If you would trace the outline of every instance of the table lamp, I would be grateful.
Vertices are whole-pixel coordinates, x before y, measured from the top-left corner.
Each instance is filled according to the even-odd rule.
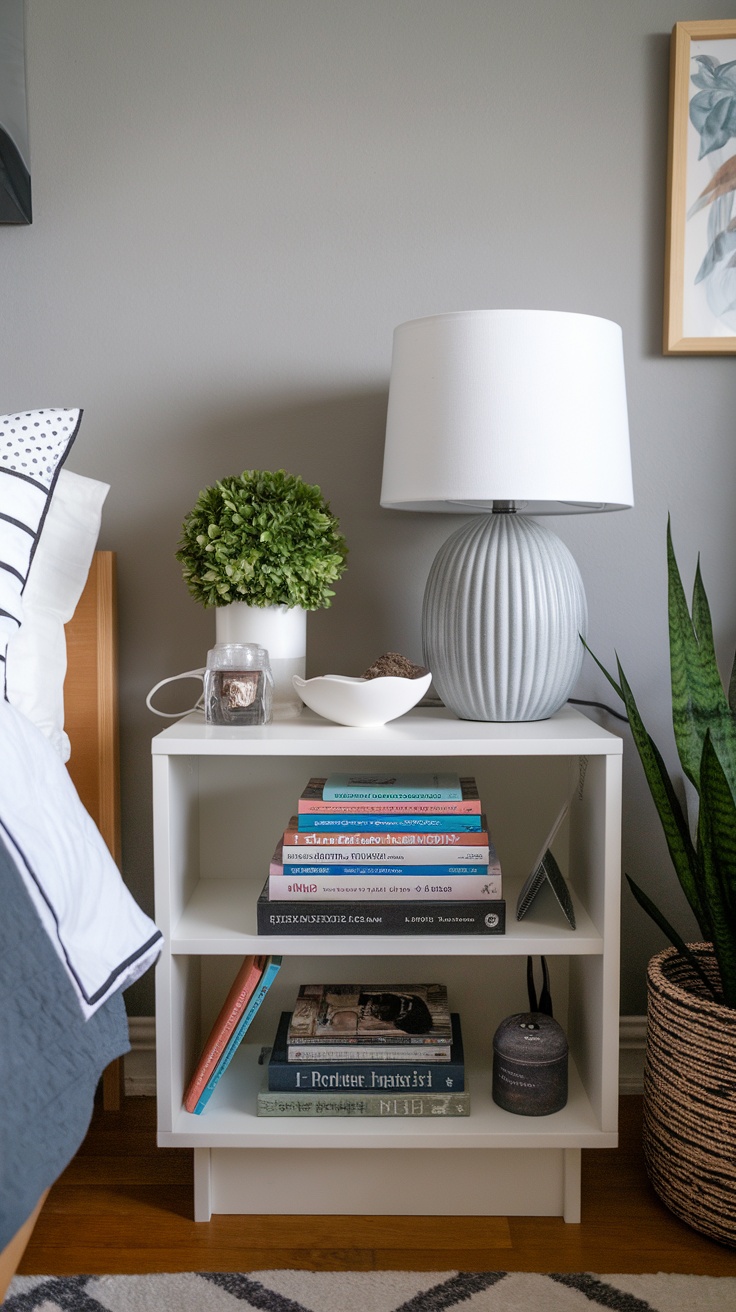
[[[426,582],[422,620],[424,657],[441,700],[460,718],[487,721],[530,721],[548,718],[567,701],[580,673],[588,608],[579,569],[564,542],[532,516],[624,509],[633,505],[631,469],[621,328],[605,318],[557,311],[484,310],[441,314],[405,322],[395,329],[380,505],[395,509],[473,515],[440,547]]]

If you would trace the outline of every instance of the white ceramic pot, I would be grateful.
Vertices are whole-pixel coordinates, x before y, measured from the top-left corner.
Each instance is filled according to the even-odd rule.
[[[274,682],[273,693],[273,720],[287,719],[302,712],[303,704],[292,683],[293,675],[304,678],[306,661],[306,627],[307,611],[299,607],[274,606],[268,607],[251,607],[244,603],[237,602],[216,609],[216,643],[257,643],[268,650]]]

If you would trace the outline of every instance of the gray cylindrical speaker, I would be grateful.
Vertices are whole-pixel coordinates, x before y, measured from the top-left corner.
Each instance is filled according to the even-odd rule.
[[[538,1011],[509,1016],[499,1026],[493,1039],[493,1099],[500,1107],[517,1114],[531,1116],[547,1115],[562,1109],[566,1105],[568,1093],[568,1043],[562,1027],[549,1015]]]

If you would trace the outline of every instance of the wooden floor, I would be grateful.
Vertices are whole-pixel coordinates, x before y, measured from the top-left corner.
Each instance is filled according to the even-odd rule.
[[[192,1155],[190,1151],[155,1148],[155,1111],[153,1099],[127,1099],[119,1113],[97,1111],[83,1148],[51,1192],[20,1266],[20,1274],[144,1273],[196,1270],[248,1272],[261,1269],[358,1270],[386,1269],[421,1270],[591,1271],[601,1274],[671,1272],[736,1276],[736,1252],[702,1237],[671,1216],[648,1187],[640,1152],[641,1099],[629,1096],[621,1099],[621,1146],[618,1150],[583,1152],[583,1224],[567,1225],[559,1218],[248,1217],[219,1215],[206,1224],[192,1222]]]

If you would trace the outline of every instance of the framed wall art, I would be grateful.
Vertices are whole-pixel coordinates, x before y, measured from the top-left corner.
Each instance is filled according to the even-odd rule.
[[[665,272],[664,354],[736,354],[736,21],[678,22],[672,30]]]
[[[31,187],[26,99],[24,20],[24,0],[0,0],[0,224],[30,224],[32,220],[31,199]]]

